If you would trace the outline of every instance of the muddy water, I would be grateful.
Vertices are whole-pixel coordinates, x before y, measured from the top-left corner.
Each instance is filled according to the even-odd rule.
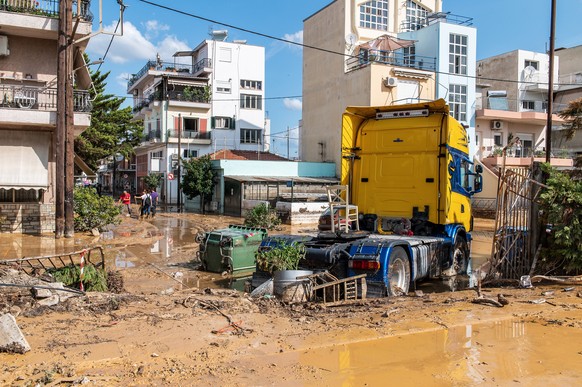
[[[364,385],[435,386],[513,385],[540,385],[551,386],[582,385],[581,357],[582,349],[582,331],[573,329],[567,332],[551,326],[508,320],[407,334],[375,340],[319,348],[303,351],[292,362],[322,370],[326,385],[360,386]]]

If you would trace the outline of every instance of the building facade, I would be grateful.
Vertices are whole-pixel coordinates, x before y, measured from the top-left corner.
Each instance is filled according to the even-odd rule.
[[[507,155],[516,159],[511,162],[517,165],[530,165],[532,156],[545,160],[545,145],[548,102],[549,58],[548,54],[521,50],[516,50],[478,61],[477,67],[478,87],[480,95],[477,100],[477,157],[488,166],[496,166],[502,149],[507,147]],[[552,163],[561,166],[560,158],[568,159],[568,154],[561,154],[561,149],[552,149]],[[554,58],[554,92],[558,91],[559,57]],[[553,113],[552,122],[555,131],[564,121]],[[553,104],[553,112],[560,110],[561,104]]]
[[[475,90],[476,32],[469,19],[441,13],[442,1],[385,0],[379,1],[357,2],[350,0],[336,0],[304,21],[304,44],[322,49],[305,48],[303,63],[303,101],[302,130],[300,144],[300,158],[307,161],[334,161],[339,174],[341,116],[347,106],[378,106],[408,103],[444,98],[451,105],[451,114],[468,126],[469,135],[473,134]]]
[[[46,233],[55,231],[55,180],[56,172],[57,72],[57,58],[59,19],[59,1],[25,1],[8,0],[0,2],[0,203],[0,232]],[[82,54],[89,39],[78,41],[91,35],[92,17],[89,11],[89,1],[76,1],[73,10],[73,22],[78,23],[73,40],[73,73],[69,75],[75,82],[73,100],[75,136],[79,134],[90,125],[91,100],[89,96],[90,76]]]
[[[555,51],[556,56],[558,56],[560,61],[558,90],[555,92],[554,101],[558,106],[565,106],[571,101],[582,98],[582,64],[580,58],[582,58],[582,45],[569,48],[562,48]],[[566,149],[576,156],[582,155],[582,136],[578,135],[568,141],[563,131],[558,129],[552,136],[552,148],[561,149]]]
[[[251,150],[261,152],[268,150],[269,121],[266,117],[264,104],[265,86],[265,56],[263,47],[250,45],[243,41],[227,42],[227,31],[213,31],[211,39],[202,41],[194,50],[175,53],[172,62],[165,62],[158,58],[150,61],[129,80],[127,92],[133,95],[135,117],[144,120],[144,140],[136,150],[137,191],[143,189],[143,177],[153,173],[161,173],[164,177],[160,193],[162,200],[167,203],[176,203],[178,198],[177,171],[178,160],[201,156],[223,149]]]

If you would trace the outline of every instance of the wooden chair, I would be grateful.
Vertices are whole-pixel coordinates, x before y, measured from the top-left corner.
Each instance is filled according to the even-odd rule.
[[[332,232],[335,232],[336,230],[348,232],[353,223],[355,226],[355,230],[359,231],[358,206],[349,203],[349,187],[346,185],[332,185],[327,187],[327,193],[330,210]]]

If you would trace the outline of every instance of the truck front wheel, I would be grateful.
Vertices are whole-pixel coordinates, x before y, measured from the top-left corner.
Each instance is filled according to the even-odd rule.
[[[389,263],[387,275],[388,283],[387,290],[388,296],[399,296],[407,294],[409,290],[410,278],[410,266],[408,256],[402,247],[393,247],[389,257]]]
[[[466,274],[468,266],[469,255],[469,251],[466,239],[461,236],[457,236],[454,246],[453,253],[453,262],[452,262],[455,275]]]

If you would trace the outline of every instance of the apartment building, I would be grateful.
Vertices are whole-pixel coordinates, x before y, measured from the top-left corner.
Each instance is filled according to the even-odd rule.
[[[442,1],[384,0],[361,2],[350,0],[336,0],[304,21],[304,44],[322,49],[305,48],[303,60],[303,101],[302,130],[300,144],[300,158],[307,161],[334,161],[339,174],[340,158],[340,139],[341,117],[346,107],[351,105],[376,106],[409,103],[443,98],[449,102],[451,114],[469,127],[468,132],[473,138],[475,89],[476,33],[469,18],[442,13]]]
[[[227,41],[227,31],[212,31],[211,38],[203,41],[193,50],[176,52],[170,62],[158,57],[150,61],[128,81],[127,92],[133,95],[135,117],[144,120],[144,140],[136,150],[136,170],[138,190],[143,188],[142,178],[152,173],[164,174],[164,183],[160,190],[161,198],[167,203],[176,203],[178,198],[177,169],[178,160],[202,156],[223,149],[263,152],[269,149],[268,137],[271,126],[265,112],[264,100],[265,90],[265,60],[264,47],[250,45],[245,41]]]
[[[556,49],[555,54],[559,58],[560,64],[558,82],[558,89],[555,93],[554,98],[554,102],[560,106],[565,106],[571,101],[582,98],[582,64],[580,60],[582,57],[582,44],[574,47]],[[562,130],[558,129],[552,136],[552,148],[569,150],[573,155],[582,155],[582,136],[578,135],[568,141]]]
[[[478,61],[477,66],[478,87],[480,94],[477,100],[476,122],[477,148],[478,146],[477,158],[489,167],[494,167],[501,163],[501,150],[507,146],[507,156],[512,157],[506,161],[506,165],[527,166],[531,164],[532,157],[538,157],[541,161],[545,161],[545,147],[549,74],[549,58],[548,54],[521,50],[515,50]],[[552,149],[552,164],[558,166],[571,165],[571,159],[561,149]],[[560,65],[559,56],[554,58],[554,92],[558,91],[558,77]],[[552,115],[553,131],[560,127],[563,120],[555,114]],[[561,104],[553,104],[553,112],[559,111]]]
[[[4,0],[0,4],[0,206],[0,232],[46,233],[55,231],[55,180],[56,172],[57,72],[57,57],[59,17],[59,1]],[[73,100],[75,136],[79,134],[90,125],[91,100],[89,96],[90,76],[82,54],[88,40],[78,41],[91,33],[92,17],[89,11],[89,0],[73,2],[73,20],[76,25],[74,40],[74,60],[72,77],[75,81]]]

